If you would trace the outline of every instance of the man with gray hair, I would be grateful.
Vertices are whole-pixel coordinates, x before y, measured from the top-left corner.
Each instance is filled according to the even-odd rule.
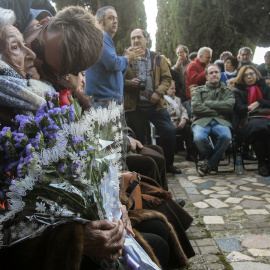
[[[203,47],[199,49],[197,57],[192,63],[190,63],[186,71],[186,95],[187,99],[190,99],[189,86],[193,84],[197,84],[198,86],[203,85],[205,84],[206,80],[205,73],[205,69],[209,64],[211,60],[212,56],[212,49],[208,47]]]
[[[105,107],[109,100],[114,100],[118,102],[122,102],[123,94],[123,79],[128,67],[128,63],[140,57],[143,52],[139,49],[134,50],[130,49],[126,50],[124,56],[116,56],[115,47],[112,39],[116,33],[118,28],[118,18],[114,7],[110,6],[106,6],[99,9],[96,14],[96,20],[100,27],[104,32],[104,47],[99,61],[92,67],[86,70],[86,85],[85,94],[93,96],[94,101]]]
[[[249,47],[243,47],[239,49],[238,53],[240,65],[241,67],[245,65],[251,65],[255,67],[258,66],[250,60],[252,60],[252,57],[253,53],[251,48]]]

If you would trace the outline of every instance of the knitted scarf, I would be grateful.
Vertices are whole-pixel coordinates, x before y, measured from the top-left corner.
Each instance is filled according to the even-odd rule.
[[[46,91],[54,92],[54,89],[50,86],[40,81],[31,79],[28,80],[24,78],[13,69],[9,65],[4,62],[0,60],[0,106],[15,108],[19,111],[36,111],[45,101],[43,94]]]

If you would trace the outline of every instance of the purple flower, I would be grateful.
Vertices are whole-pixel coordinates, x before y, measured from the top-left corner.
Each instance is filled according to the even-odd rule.
[[[10,134],[10,127],[3,127],[2,131],[0,131],[0,140],[1,142],[4,138],[5,137],[6,137],[9,132]]]
[[[32,143],[28,143],[25,149],[26,153],[26,156],[30,156],[34,151],[34,149],[31,144]]]
[[[45,100],[49,102],[50,100],[51,102],[52,96],[52,95],[50,91],[45,91],[44,94]]]
[[[72,103],[72,105],[68,107],[69,113],[69,117],[70,121],[75,121],[75,111],[73,105]]]
[[[61,108],[54,108],[53,111],[54,115],[56,115],[56,116],[61,114]]]
[[[75,145],[81,143],[85,143],[86,142],[84,138],[82,137],[72,137],[72,143]]]
[[[64,162],[63,164],[59,164],[58,167],[59,172],[64,173],[66,171],[67,167],[67,166]]]
[[[27,137],[24,133],[17,133],[13,132],[14,138],[13,138],[16,143],[15,142],[15,146],[16,148],[23,147],[24,147],[25,143],[26,143],[28,138]]]
[[[75,174],[79,175],[80,173],[80,164],[78,163],[73,163],[70,168],[71,169],[71,173],[74,175]]]
[[[88,149],[88,151],[92,151],[93,150],[93,146],[89,146]]]

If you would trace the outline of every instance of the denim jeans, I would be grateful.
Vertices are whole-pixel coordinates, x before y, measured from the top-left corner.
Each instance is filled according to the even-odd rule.
[[[138,107],[135,111],[125,113],[126,117],[127,126],[131,128],[135,134],[137,139],[143,144],[145,144],[146,126],[150,120],[156,128],[157,133],[160,137],[159,141],[159,145],[162,147],[166,161],[166,166],[173,165],[174,159],[175,144],[176,142],[175,129],[172,123],[167,109],[158,110],[153,106]]]
[[[194,140],[194,142],[200,153],[206,156],[207,162],[212,168],[218,166],[219,161],[223,153],[228,147],[232,138],[230,129],[229,127],[220,125],[217,121],[213,120],[205,127],[195,124],[192,128]],[[210,145],[209,136],[213,137],[216,142],[214,146]]]

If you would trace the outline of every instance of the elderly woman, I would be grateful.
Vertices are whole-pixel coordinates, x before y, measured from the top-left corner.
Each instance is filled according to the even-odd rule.
[[[246,65],[241,68],[239,72],[236,80],[234,93],[236,101],[234,110],[238,119],[239,127],[239,138],[241,142],[245,142],[253,144],[254,150],[258,160],[258,170],[260,175],[267,176],[270,174],[270,101],[270,87],[265,82],[256,68],[250,65]]]
[[[221,81],[225,83],[225,85],[227,85],[227,81],[232,78],[236,78],[237,76],[237,68],[239,63],[236,57],[232,56],[228,56],[225,60],[224,63],[224,67],[225,71],[221,73]]]

